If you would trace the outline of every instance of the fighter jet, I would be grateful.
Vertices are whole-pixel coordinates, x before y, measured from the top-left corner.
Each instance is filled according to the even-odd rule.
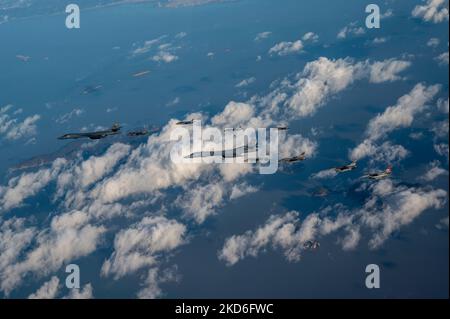
[[[192,125],[194,121],[195,120],[187,120],[185,121],[180,121],[175,124],[177,125]]]
[[[116,135],[120,133],[121,126],[117,123],[116,123],[108,130],[91,132],[81,133],[70,133],[59,137],[57,138],[62,140],[67,139],[72,139],[87,138],[95,140],[104,138],[111,135]]]
[[[346,172],[353,170],[357,168],[357,163],[358,162],[354,161],[353,162],[347,165],[342,166],[340,167],[336,167],[335,170],[337,173],[341,173]]]
[[[392,167],[390,164],[386,169],[385,171],[381,172],[372,173],[364,176],[362,177],[367,178],[375,180],[380,180],[389,177],[392,173]]]
[[[318,241],[314,240],[308,240],[303,244],[303,248],[309,250],[316,250],[320,247],[320,243]]]
[[[127,136],[131,137],[135,137],[144,136],[150,135],[159,131],[161,129],[159,128],[155,127],[151,129],[150,130],[146,128],[139,130],[129,131],[127,134]]]
[[[221,156],[223,159],[230,158],[235,158],[244,156],[249,153],[256,152],[258,148],[258,146],[253,146],[243,145],[245,146],[238,147],[231,150],[213,151],[206,151],[193,153],[185,157],[186,158],[196,158],[211,157],[217,155]]]
[[[304,161],[306,158],[306,153],[304,152],[300,154],[300,155],[292,157],[284,158],[279,160],[279,162],[284,163],[295,163],[300,161]]]
[[[149,131],[146,129],[141,130],[131,131],[127,133],[127,136],[132,137],[144,136],[149,135]]]

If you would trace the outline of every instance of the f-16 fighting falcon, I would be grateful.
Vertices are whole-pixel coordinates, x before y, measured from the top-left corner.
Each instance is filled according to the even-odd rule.
[[[364,176],[363,177],[376,180],[380,180],[389,177],[392,173],[392,167],[390,164],[386,169],[385,171],[381,172],[372,173]]]
[[[109,130],[97,131],[93,132],[79,133],[70,133],[59,137],[57,138],[62,140],[67,139],[72,139],[87,138],[95,140],[97,139],[101,139],[111,135],[115,135],[120,134],[120,132],[121,126],[117,123],[115,123]]]
[[[336,167],[335,170],[337,173],[341,173],[351,171],[357,168],[357,163],[358,162],[354,161],[353,162],[347,165],[342,166],[340,167]]]
[[[280,159],[279,163],[280,162],[283,163],[293,163],[301,161],[304,161],[306,158],[306,153],[304,152],[300,154],[300,155],[292,157]]]

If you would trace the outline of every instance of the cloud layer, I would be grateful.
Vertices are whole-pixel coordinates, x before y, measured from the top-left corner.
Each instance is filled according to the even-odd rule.
[[[273,215],[265,223],[254,230],[250,230],[241,235],[234,235],[226,239],[222,248],[218,253],[218,258],[230,266],[247,257],[255,257],[270,247],[281,250],[288,261],[299,261],[305,248],[304,244],[309,240],[316,240],[337,232],[339,237],[337,241],[344,250],[355,249],[363,236],[363,228],[369,237],[369,248],[377,250],[394,232],[411,223],[423,213],[432,208],[436,209],[442,207],[447,201],[447,191],[419,188],[408,188],[404,186],[396,185],[390,180],[384,180],[374,184],[366,186],[371,195],[366,201],[362,208],[348,210],[343,207],[328,207],[320,213],[311,213],[301,221],[299,213],[294,211],[281,215]]]
[[[427,22],[438,23],[448,21],[449,17],[448,0],[426,0],[426,3],[422,5],[418,5],[413,9],[412,14],[413,16],[421,19]]]

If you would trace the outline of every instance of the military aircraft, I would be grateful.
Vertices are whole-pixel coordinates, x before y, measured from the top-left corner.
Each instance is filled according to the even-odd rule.
[[[127,136],[131,137],[135,137],[144,136],[150,135],[159,131],[161,129],[159,128],[155,127],[151,129],[150,130],[146,128],[139,130],[129,131],[127,134]]]
[[[177,125],[192,125],[194,121],[195,120],[187,120],[185,121],[180,121],[175,124]]]
[[[336,167],[335,170],[337,173],[341,173],[353,170],[357,168],[357,163],[358,162],[354,161],[353,162],[347,165],[342,166],[340,167]]]
[[[362,177],[367,178],[375,180],[380,180],[389,177],[392,173],[392,167],[390,164],[386,169],[385,171],[381,172],[372,173],[364,176]]]
[[[318,241],[314,240],[308,240],[303,244],[303,248],[309,250],[316,250],[320,247],[320,243]]]
[[[185,157],[186,158],[196,158],[211,157],[217,155],[221,156],[223,159],[230,158],[235,158],[244,156],[249,153],[256,152],[258,148],[258,145],[252,146],[251,146],[246,145],[239,147],[229,150],[205,151],[193,153]]]
[[[91,132],[81,133],[70,133],[59,137],[57,138],[62,140],[67,139],[72,139],[87,138],[95,140],[97,139],[101,139],[111,135],[115,135],[120,134],[120,132],[121,126],[117,123],[116,123],[108,130]]]
[[[127,133],[127,136],[132,137],[145,136],[150,134],[148,130],[146,129],[141,130],[131,131]]]
[[[284,163],[296,163],[294,162],[304,161],[306,158],[306,153],[304,152],[300,154],[301,155],[286,158],[280,159],[279,162]]]

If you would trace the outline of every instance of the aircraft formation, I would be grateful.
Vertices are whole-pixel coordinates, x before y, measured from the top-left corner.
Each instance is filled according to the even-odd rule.
[[[120,134],[121,127],[119,123],[114,123],[110,129],[90,132],[68,133],[57,138],[62,140],[86,138],[94,140],[102,139],[114,135]],[[219,152],[223,158],[235,158],[244,156],[250,152],[255,152],[258,148],[257,143],[253,148],[247,145],[229,150],[223,150]],[[392,166],[390,165],[383,171],[370,173],[361,177],[373,180],[380,180],[392,176]],[[144,129],[129,131],[127,134],[128,137],[133,137],[148,136],[158,132],[161,128],[154,128],[150,129],[144,128]],[[279,162],[283,164],[292,164],[306,160],[306,153],[303,152],[298,155],[279,159]],[[357,161],[354,161],[346,165],[335,167],[334,171],[339,174],[355,170],[357,167]],[[192,153],[184,158],[192,158],[205,157],[217,155],[217,151],[207,151],[205,152]],[[195,121],[191,119],[177,122],[176,125],[192,125]],[[288,130],[288,126],[278,126],[277,129],[283,131]],[[241,127],[229,129],[234,131],[243,130]],[[256,158],[256,162],[258,163],[260,159]]]
[[[374,180],[380,180],[388,177],[391,176],[392,172],[392,167],[390,164],[384,171],[376,172],[372,173],[362,176],[362,178],[366,178]],[[351,171],[357,168],[357,163],[358,162],[354,161],[352,163],[340,167],[336,167],[335,170],[337,173],[341,173]]]
[[[65,134],[57,138],[62,140],[86,138],[94,140],[97,140],[105,138],[109,136],[120,134],[121,128],[120,124],[116,123],[109,129],[90,132],[71,133]],[[254,146],[247,145],[229,150],[224,150],[218,152],[224,158],[235,158],[244,156],[250,152],[254,152],[258,150],[258,143]],[[385,171],[370,173],[361,177],[366,178],[373,180],[380,180],[391,176],[392,172],[392,167],[390,164]],[[154,128],[150,129],[144,128],[144,129],[129,131],[127,134],[128,137],[135,137],[148,136],[158,132],[160,128]],[[306,160],[306,151],[294,156],[279,159],[279,162],[285,164],[292,164]],[[339,174],[355,170],[357,167],[357,161],[354,161],[349,164],[333,168],[335,172]],[[320,248],[320,242],[313,240],[308,240],[303,244],[303,248],[306,250],[314,251]],[[205,152],[192,153],[184,158],[192,158],[213,156],[217,155],[217,151],[207,151]],[[192,125],[194,120],[178,121],[175,125]],[[320,197],[328,195],[328,192],[324,189],[322,189],[315,195]],[[289,128],[286,126],[279,126],[278,129],[283,131]],[[241,128],[233,129],[233,131],[240,130]],[[258,163],[260,159],[256,158],[256,162]]]

